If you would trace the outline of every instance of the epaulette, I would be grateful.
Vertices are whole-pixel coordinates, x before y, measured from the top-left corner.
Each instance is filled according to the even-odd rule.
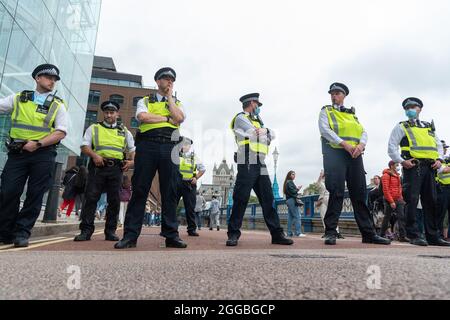
[[[30,91],[26,90],[20,93],[20,102],[25,103],[34,99],[34,91]]]

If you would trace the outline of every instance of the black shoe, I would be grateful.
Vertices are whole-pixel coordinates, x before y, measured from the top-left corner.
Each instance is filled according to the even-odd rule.
[[[81,233],[74,238],[74,241],[77,242],[81,242],[90,241],[91,239],[91,235],[90,235],[86,233],[83,232]]]
[[[412,239],[410,240],[410,244],[417,246],[422,246],[424,247],[428,246],[427,240],[426,242],[425,240],[420,238],[415,238],[417,239]]]
[[[273,237],[272,238],[272,244],[277,245],[293,245],[294,243],[295,242],[291,239],[287,239],[284,234]]]
[[[399,237],[398,241],[401,243],[410,243],[410,240],[408,238],[404,237]]]
[[[112,233],[107,233],[109,234],[105,234],[105,241],[109,241],[113,242],[112,241],[116,242],[120,240],[120,239],[116,234]]]
[[[14,241],[9,239],[0,239],[0,244],[5,245],[10,245],[14,243]]]
[[[124,239],[121,240],[115,244],[114,248],[117,249],[121,249],[136,248],[137,244],[137,241],[130,240]]]
[[[211,231],[213,231],[213,228],[208,229]]]
[[[194,231],[195,232],[188,232],[188,236],[193,237],[199,237],[200,236],[199,233],[198,233]]]
[[[238,244],[238,240],[234,238],[230,239],[228,239],[226,243],[226,246],[229,247],[236,247]]]
[[[327,245],[336,245],[336,236],[334,235],[326,235],[325,238],[324,244]]]
[[[344,240],[345,238],[342,234],[338,233],[337,235],[337,239],[339,239]]]
[[[445,240],[441,238],[436,241],[430,242],[429,241],[429,245],[432,246],[449,247],[450,247],[450,242],[445,241]]]
[[[367,244],[387,245],[391,245],[392,241],[388,239],[376,235],[371,238],[363,238],[362,243]]]
[[[14,247],[17,248],[27,248],[29,245],[29,240],[25,238],[17,238],[13,241],[14,243]]]
[[[182,249],[187,248],[187,244],[182,241],[181,239],[177,238],[175,239],[166,239],[165,244],[166,242],[166,248],[178,248]]]
[[[217,231],[220,231],[220,227],[217,227]]]

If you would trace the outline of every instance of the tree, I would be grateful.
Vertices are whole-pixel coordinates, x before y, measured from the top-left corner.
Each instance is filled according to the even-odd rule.
[[[312,183],[314,184],[310,184],[306,189],[305,188],[304,195],[316,195],[320,193],[320,188],[318,184],[316,183]]]

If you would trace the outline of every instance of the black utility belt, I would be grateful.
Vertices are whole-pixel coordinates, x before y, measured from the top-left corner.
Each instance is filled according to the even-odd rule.
[[[444,189],[450,189],[450,185],[447,185],[440,183],[439,182],[439,186]]]
[[[122,167],[124,163],[124,161],[123,160],[115,159],[110,159],[104,158],[104,163],[105,167],[113,167],[118,166]]]
[[[161,144],[168,144],[175,145],[179,143],[178,141],[172,141],[171,138],[163,137],[151,137],[141,136],[137,139],[139,139],[139,141],[146,141]]]
[[[437,160],[429,159],[411,159],[413,158],[407,160],[411,160],[417,165],[431,165],[435,163],[436,161]]]

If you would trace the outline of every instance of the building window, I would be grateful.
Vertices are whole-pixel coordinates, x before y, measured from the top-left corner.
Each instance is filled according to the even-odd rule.
[[[97,123],[98,115],[96,111],[87,111],[86,115],[85,124],[85,129],[86,129],[93,124]]]
[[[142,97],[134,97],[133,100],[133,107],[134,107],[136,108],[138,104],[138,102],[142,99],[144,98]]]
[[[121,106],[123,105],[124,101],[124,97],[120,95],[111,95],[110,97],[110,101],[116,102],[117,103]]]
[[[131,128],[136,129],[139,127],[139,122],[136,118],[132,117],[134,118],[131,118]]]
[[[99,91],[91,90],[89,93],[89,98],[88,103],[89,105],[93,105],[98,106],[100,104],[101,92]]]

